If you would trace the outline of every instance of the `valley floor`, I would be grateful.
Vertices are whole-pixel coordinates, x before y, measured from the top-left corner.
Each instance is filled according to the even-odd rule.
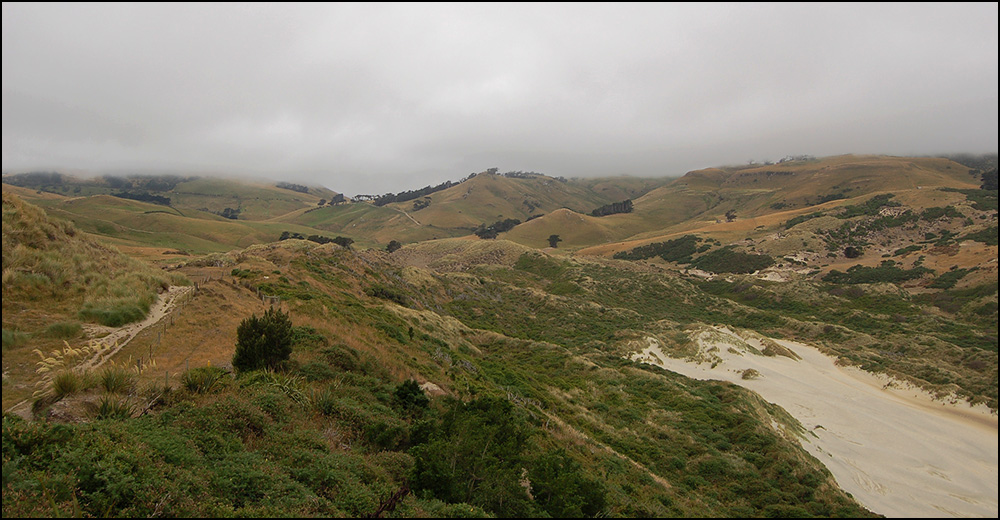
[[[801,343],[775,340],[802,358],[759,356],[739,347],[748,343],[726,329],[718,329],[713,341],[701,342],[703,352],[709,352],[716,361],[697,362],[668,357],[654,338],[648,338],[649,346],[634,358],[693,378],[725,380],[752,390],[791,413],[806,429],[803,446],[830,469],[840,486],[870,510],[891,517],[997,517],[998,507],[998,417],[983,406],[971,408],[964,402],[941,402],[921,390],[850,367],[841,367],[817,349]],[[744,379],[745,370],[754,369],[750,379]]]

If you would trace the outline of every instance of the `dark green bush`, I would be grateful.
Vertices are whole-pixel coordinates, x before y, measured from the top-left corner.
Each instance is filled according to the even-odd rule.
[[[233,358],[233,368],[239,371],[247,371],[265,368],[276,369],[280,367],[283,362],[289,359],[292,349],[293,330],[291,322],[287,313],[283,312],[279,309],[270,308],[259,319],[255,314],[243,320],[237,330],[237,341],[236,348]]]
[[[775,263],[774,259],[768,255],[747,253],[734,251],[729,247],[708,252],[690,264],[696,268],[715,273],[730,273],[745,274],[767,268]]]

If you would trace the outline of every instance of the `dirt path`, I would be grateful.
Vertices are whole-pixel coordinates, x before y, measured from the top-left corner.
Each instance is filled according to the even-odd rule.
[[[418,226],[422,226],[422,224],[415,219],[408,213],[404,210],[397,208],[390,208],[403,214],[415,224]]]
[[[79,365],[79,369],[90,370],[98,368],[115,355],[143,330],[157,323],[171,311],[175,308],[180,298],[193,290],[193,286],[171,286],[168,291],[160,295],[157,301],[151,308],[145,320],[116,328],[96,325],[85,326],[85,330],[89,336],[96,337],[106,332],[107,334],[100,338],[102,343],[113,346],[110,350],[101,352],[90,359],[83,362]]]
[[[101,342],[113,347],[109,350],[100,352],[93,357],[80,363],[77,367],[82,370],[92,370],[98,368],[113,357],[143,330],[157,323],[166,316],[176,307],[181,297],[188,294],[193,290],[193,286],[172,286],[164,293],[160,294],[156,303],[152,306],[148,315],[143,321],[126,325],[121,327],[109,327],[97,325],[84,325],[84,329],[87,335],[93,338],[106,334],[100,338]],[[6,410],[6,412],[16,413],[30,420],[31,399],[24,399]]]

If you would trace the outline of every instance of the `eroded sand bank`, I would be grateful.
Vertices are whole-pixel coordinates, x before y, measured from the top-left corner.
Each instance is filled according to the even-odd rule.
[[[998,420],[987,408],[939,402],[921,390],[850,367],[841,367],[814,347],[795,342],[774,340],[802,358],[798,360],[780,356],[764,356],[753,353],[753,347],[763,346],[756,339],[742,337],[726,329],[716,329],[696,338],[704,353],[715,360],[699,363],[665,356],[656,340],[648,337],[649,347],[633,357],[697,379],[726,380],[752,390],[794,415],[810,433],[802,439],[802,445],[830,469],[840,486],[871,510],[892,517],[997,517],[998,508]],[[755,379],[742,379],[745,369],[754,369],[761,375]]]

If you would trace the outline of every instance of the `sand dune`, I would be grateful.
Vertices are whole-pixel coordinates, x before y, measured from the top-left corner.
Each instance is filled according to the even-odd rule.
[[[809,432],[802,440],[802,445],[830,469],[840,486],[871,510],[891,517],[998,517],[998,420],[987,408],[937,401],[919,389],[850,367],[841,367],[814,347],[790,341],[774,340],[802,358],[796,361],[788,357],[766,357],[753,352],[762,348],[759,339],[743,337],[726,329],[705,330],[697,339],[702,351],[701,363],[667,357],[656,340],[648,337],[649,347],[633,357],[694,378],[726,380],[752,390],[794,415]],[[742,376],[745,369],[755,369],[761,376],[747,381]]]

